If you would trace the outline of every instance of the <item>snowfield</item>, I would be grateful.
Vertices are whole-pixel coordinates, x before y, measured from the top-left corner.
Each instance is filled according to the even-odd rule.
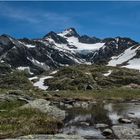
[[[111,58],[113,59],[110,61],[109,61],[108,65],[111,66],[115,66],[119,64],[123,64],[122,63],[127,61],[134,57],[136,55],[136,51],[138,48],[133,49],[133,46],[127,49],[121,54],[119,56],[115,56]]]
[[[67,51],[68,51],[68,50],[73,52],[76,51],[84,51],[82,50],[87,51],[88,50],[89,51],[93,51],[98,50],[102,47],[103,47],[105,43],[100,43],[88,44],[79,42],[78,38],[76,37],[65,37],[67,40],[69,45],[65,44],[60,44],[55,42],[53,39],[49,38],[45,39],[47,40],[51,43],[52,43],[57,47],[59,48],[57,49],[60,49],[64,51],[64,50]],[[75,47],[72,47],[73,46]]]
[[[77,50],[98,50],[102,47],[104,47],[102,46],[106,43],[99,43],[91,44],[87,44],[79,42],[78,38],[74,37],[68,37],[67,40],[71,46],[72,45],[73,45],[77,47]]]
[[[128,62],[128,65],[122,67],[124,67],[132,69],[136,69],[140,70],[140,58],[135,59],[137,58],[135,58],[131,60]]]
[[[108,66],[116,66],[125,62],[127,62],[127,65],[121,67],[124,67],[132,69],[136,69],[140,70],[140,58],[133,58],[136,56],[137,52],[138,49],[139,51],[140,47],[140,46],[134,48],[134,46],[131,47],[127,49],[121,54],[117,56],[115,56],[110,59],[113,59],[109,61]]]

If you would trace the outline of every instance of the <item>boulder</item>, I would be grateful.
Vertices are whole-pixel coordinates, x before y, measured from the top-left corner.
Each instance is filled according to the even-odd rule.
[[[108,125],[106,124],[99,123],[101,124],[96,124],[95,127],[98,128],[103,128],[108,127]]]
[[[117,120],[121,123],[132,123],[132,121],[128,119],[124,118],[120,118]]]
[[[68,109],[71,109],[73,106],[69,104],[65,104],[64,106]]]
[[[25,94],[18,91],[14,91],[16,92],[9,92],[4,94],[0,94],[0,102],[9,101],[17,101],[17,100],[21,101],[25,101],[27,103],[31,101],[32,99],[33,101],[33,98],[29,96],[25,95],[23,95]]]
[[[93,86],[89,84],[85,86],[85,90],[93,90]]]
[[[140,139],[140,130],[136,128],[133,128],[125,126],[121,126],[117,125],[118,126],[113,126],[112,129],[113,130],[115,135],[120,139]]]
[[[62,106],[64,106],[64,103],[60,101],[59,105]]]
[[[62,101],[64,104],[68,104],[73,105],[75,102],[75,100],[71,99],[65,99]]]
[[[81,107],[81,103],[80,102],[76,102],[72,105],[76,108],[77,108]]]
[[[82,108],[86,108],[85,109],[89,107],[89,103],[87,102],[82,102],[81,105]]]
[[[112,130],[108,128],[104,130],[103,133],[104,136],[111,136],[109,135],[113,134]]]
[[[130,84],[125,87],[132,88],[140,88],[140,85],[133,83]]]
[[[31,101],[27,104],[26,104],[20,108],[32,108],[37,109],[44,113],[48,113],[47,114],[59,119],[62,120],[65,118],[65,111],[62,110],[53,105],[50,105],[50,101],[49,101],[42,99],[37,99],[33,101]]]
[[[87,122],[80,122],[81,125],[85,126],[89,126],[90,124]]]

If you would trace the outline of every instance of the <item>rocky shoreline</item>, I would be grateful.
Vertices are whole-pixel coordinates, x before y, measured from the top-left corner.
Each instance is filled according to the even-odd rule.
[[[84,136],[80,134],[81,132],[82,131],[86,133],[86,130],[89,134],[89,139],[91,137],[92,129],[93,131],[92,137],[94,138],[94,130],[98,131],[98,133],[95,139],[98,138],[104,139],[108,138],[113,139],[140,139],[140,135],[139,122],[140,117],[138,113],[140,110],[138,109],[140,105],[140,100],[138,99],[134,100],[124,100],[126,99],[114,100],[110,99],[101,101],[99,100],[89,100],[85,99],[79,100],[81,99],[65,98],[55,97],[55,98],[39,99],[31,98],[22,94],[10,93],[8,94],[1,94],[0,97],[0,101],[3,102],[8,101],[8,102],[12,101],[16,101],[18,100],[24,102],[24,104],[18,108],[21,109],[36,109],[40,111],[42,113],[46,113],[51,117],[61,121],[63,123],[63,127],[59,128],[60,129],[56,132],[59,134],[32,134],[15,138],[16,139],[61,139],[73,139],[77,140],[86,139],[88,138],[88,136]],[[79,132],[71,130],[69,129],[73,128],[74,126],[76,129],[80,127],[80,128]],[[119,110],[121,110],[123,114],[119,114]],[[99,121],[94,120],[92,120],[94,117]],[[1,112],[4,110],[0,110]],[[77,117],[79,117],[78,119],[77,121]],[[101,120],[104,119],[105,121]],[[106,118],[101,118],[104,117]]]

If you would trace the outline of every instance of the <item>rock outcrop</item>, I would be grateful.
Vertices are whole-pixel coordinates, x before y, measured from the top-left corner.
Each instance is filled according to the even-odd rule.
[[[61,120],[64,120],[65,118],[65,111],[62,110],[56,107],[57,106],[50,105],[50,101],[49,101],[42,99],[37,99],[33,101],[31,101],[27,104],[26,104],[20,108],[30,108],[37,109],[42,112],[44,113],[48,113],[47,114]]]

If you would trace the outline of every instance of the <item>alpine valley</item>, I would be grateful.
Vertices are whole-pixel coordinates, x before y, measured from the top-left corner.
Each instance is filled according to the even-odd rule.
[[[60,33],[50,32],[43,37],[38,39],[30,39],[26,38],[20,39],[16,39],[8,35],[4,34],[0,36],[0,139],[6,139],[10,138],[21,139],[63,139],[67,140],[72,139],[76,140],[93,139],[140,139],[140,66],[140,43],[129,38],[125,37],[106,38],[102,39],[85,35],[81,35],[73,28],[69,28]]]

